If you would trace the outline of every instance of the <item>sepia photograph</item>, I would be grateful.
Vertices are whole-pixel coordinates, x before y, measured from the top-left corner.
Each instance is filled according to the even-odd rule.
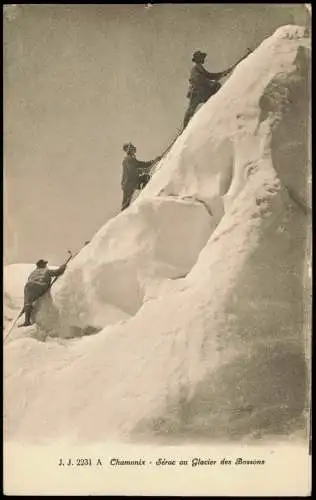
[[[109,3],[103,4],[8,4],[3,6],[3,181],[4,187],[3,216],[3,383],[4,493],[8,495],[173,495],[310,496],[311,492],[311,357],[312,247],[311,89],[311,4]]]

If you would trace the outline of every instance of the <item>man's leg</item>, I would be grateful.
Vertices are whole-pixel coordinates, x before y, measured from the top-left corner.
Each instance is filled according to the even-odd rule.
[[[132,186],[127,185],[123,190],[123,198],[121,210],[122,211],[128,207],[130,205],[131,201],[134,191],[134,187]]]
[[[22,327],[25,326],[29,326],[32,324],[31,319],[33,308],[32,304],[27,304],[25,303],[22,310],[20,314],[20,316],[25,315],[25,318],[24,323],[23,323],[18,326]]]
[[[33,306],[28,304],[24,306],[25,320],[23,326],[30,326],[32,324],[31,321],[31,317]]]
[[[199,104],[202,102],[200,98],[193,96],[190,100],[189,105],[186,111],[183,122],[183,131],[193,116]]]
[[[28,282],[25,286],[24,291],[24,304],[23,311],[25,315],[25,319],[24,323],[19,326],[29,326],[32,324],[31,317],[33,309],[33,303],[41,296],[45,293],[48,289],[46,285],[42,285],[35,283]]]

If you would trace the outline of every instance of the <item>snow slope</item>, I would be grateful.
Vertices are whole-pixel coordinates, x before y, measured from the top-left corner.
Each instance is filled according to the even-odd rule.
[[[45,343],[28,338],[11,340],[6,346],[5,368],[6,372],[5,426],[7,439],[55,439],[61,437],[81,441],[100,440],[109,437],[132,439],[163,437],[170,439],[236,439],[286,434],[306,428],[305,414],[308,403],[309,284],[307,273],[310,252],[309,127],[309,64],[310,40],[302,27],[286,26],[279,29],[240,64],[218,94],[201,107],[165,158],[160,163],[150,183],[128,210],[109,221],[71,263],[50,294],[40,302],[37,314],[38,331]],[[51,338],[73,338],[61,343]]]

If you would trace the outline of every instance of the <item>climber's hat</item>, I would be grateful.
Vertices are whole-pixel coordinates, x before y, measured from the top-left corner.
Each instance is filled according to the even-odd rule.
[[[46,266],[48,262],[48,261],[41,259],[37,261],[36,264],[37,267],[42,268]]]
[[[128,153],[132,151],[136,151],[136,148],[133,144],[129,142],[130,143],[125,143],[123,146],[123,151],[127,153]]]
[[[194,52],[192,57],[192,61],[197,63],[198,62],[203,62],[207,54],[199,50]]]

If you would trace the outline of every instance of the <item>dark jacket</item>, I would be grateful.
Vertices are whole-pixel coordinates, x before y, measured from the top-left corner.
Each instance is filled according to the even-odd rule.
[[[190,86],[187,97],[199,97],[203,100],[208,98],[219,90],[220,86],[218,80],[220,79],[229,73],[229,70],[217,73],[211,73],[207,71],[201,63],[196,63],[193,67],[191,71],[189,80]]]
[[[139,183],[139,179],[141,174],[146,172],[151,166],[155,161],[155,160],[150,161],[146,162],[138,160],[134,157],[130,155],[126,155],[123,161],[123,171],[121,183],[121,187],[124,189],[127,186],[135,186],[135,190]]]
[[[62,274],[65,270],[65,265],[63,265],[58,268],[54,270],[46,268],[37,268],[29,275],[27,283],[35,283],[43,285],[50,285],[51,281],[51,280],[54,276],[58,276]]]
[[[30,305],[34,302],[41,296],[49,289],[51,283],[51,279],[55,276],[59,276],[64,272],[66,268],[66,264],[64,264],[58,268],[54,270],[46,268],[37,268],[29,275],[28,280],[24,288],[24,306]]]

